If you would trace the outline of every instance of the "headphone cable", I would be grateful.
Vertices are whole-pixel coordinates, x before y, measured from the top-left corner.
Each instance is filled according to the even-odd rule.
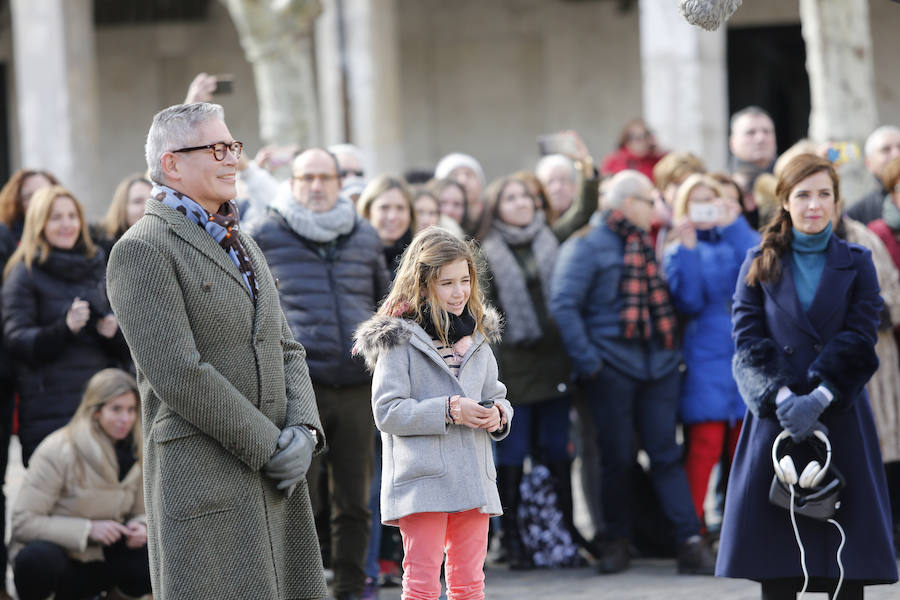
[[[833,598],[837,599],[841,588],[844,577],[844,568],[842,563],[841,556],[846,540],[845,532],[839,523],[833,519],[828,519],[828,522],[833,524],[837,528],[841,535],[841,542],[837,551],[836,559],[840,570],[840,577],[834,593]]]
[[[795,488],[793,484],[789,485],[791,495],[790,510],[790,516],[793,529],[800,553],[801,566],[804,578],[804,583],[802,588],[799,593],[798,600],[802,600],[808,586],[809,581],[809,577],[806,565],[805,556],[805,549],[801,540],[796,520],[794,500],[795,498]]]
[[[804,583],[802,588],[799,593],[798,600],[802,600],[807,589],[809,581],[809,577],[806,565],[805,556],[805,548],[800,537],[794,509],[795,489],[792,483],[789,487],[791,492],[790,515],[791,521],[796,540],[800,551],[801,565],[804,578]],[[832,597],[837,600],[841,589],[845,573],[841,558],[843,549],[846,542],[846,536],[844,531],[840,524],[834,519],[828,519],[828,522],[834,525],[838,530],[841,536],[841,542],[837,551],[836,558],[840,573],[837,585]]]

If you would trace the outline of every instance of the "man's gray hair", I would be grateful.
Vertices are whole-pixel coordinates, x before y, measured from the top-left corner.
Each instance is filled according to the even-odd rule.
[[[734,134],[735,125],[740,118],[750,115],[755,116],[764,116],[774,123],[773,119],[769,113],[759,106],[752,105],[744,108],[734,113],[730,119],[730,134]]]
[[[218,119],[224,121],[224,110],[220,104],[202,103],[196,103],[175,105],[158,112],[154,117],[147,138],[145,146],[145,158],[147,163],[150,179],[155,182],[164,183],[164,178],[161,162],[162,155],[173,150],[194,145],[195,135],[195,128],[200,124],[212,119]]]
[[[653,185],[649,178],[637,171],[633,170],[623,170],[616,174],[609,180],[603,202],[604,208],[620,208],[628,197],[642,197],[648,189],[652,189]]]
[[[544,177],[554,169],[559,166],[563,166],[569,169],[573,184],[576,179],[576,172],[574,162],[566,156],[561,154],[551,154],[543,157],[539,160],[535,168],[535,174],[542,184],[546,184],[548,177]]]
[[[866,140],[864,149],[865,157],[868,157],[874,154],[877,150],[883,137],[888,134],[896,133],[900,133],[900,128],[892,125],[885,125],[878,128],[871,133]]]

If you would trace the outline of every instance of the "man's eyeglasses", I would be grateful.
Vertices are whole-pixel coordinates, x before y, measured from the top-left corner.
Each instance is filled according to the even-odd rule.
[[[189,147],[173,150],[174,153],[182,153],[203,150],[212,150],[215,160],[222,161],[226,157],[226,153],[230,150],[237,160],[240,158],[243,146],[242,142],[236,141],[230,143],[222,142],[218,142],[211,144],[201,146]]]
[[[294,179],[306,184],[311,184],[315,181],[318,180],[324,184],[337,180],[339,176],[333,173],[326,173],[322,174],[318,173],[312,173],[310,174],[294,175]]]

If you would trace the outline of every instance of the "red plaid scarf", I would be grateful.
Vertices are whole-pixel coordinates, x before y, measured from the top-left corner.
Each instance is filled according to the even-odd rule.
[[[675,348],[675,333],[677,323],[666,285],[661,279],[652,244],[646,233],[628,221],[619,210],[610,210],[605,219],[606,226],[624,240],[624,266],[620,284],[620,292],[626,302],[620,314],[624,338],[649,340],[655,332],[662,338],[665,348]]]

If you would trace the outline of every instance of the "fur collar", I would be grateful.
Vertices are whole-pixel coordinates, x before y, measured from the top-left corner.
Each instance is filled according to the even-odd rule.
[[[369,371],[373,371],[379,355],[384,352],[407,342],[415,334],[427,339],[430,343],[430,338],[418,324],[408,318],[385,316],[377,314],[358,326],[354,335],[354,354],[360,355],[364,358]],[[500,341],[501,333],[501,320],[498,312],[493,307],[485,306],[482,325],[487,335],[487,342],[496,343]],[[475,336],[480,336],[476,329]]]

